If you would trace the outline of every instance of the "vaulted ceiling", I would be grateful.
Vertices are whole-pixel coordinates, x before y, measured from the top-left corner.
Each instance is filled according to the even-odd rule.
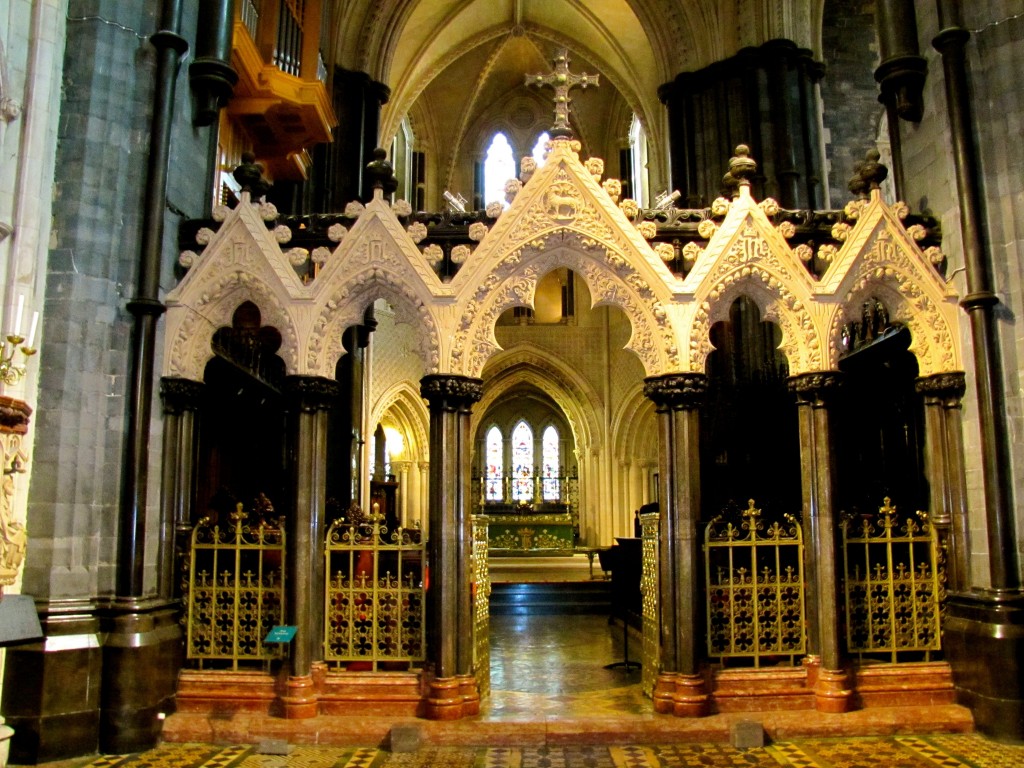
[[[601,87],[573,93],[574,124],[579,138],[597,154],[622,141],[633,113],[641,119],[653,144],[660,147],[664,120],[656,89],[682,71],[696,70],[747,46],[782,37],[819,52],[822,0],[479,0],[337,0],[332,20],[339,32],[334,58],[340,68],[366,72],[391,89],[391,99],[383,110],[380,136],[385,141],[395,134],[403,117],[411,117],[418,141],[446,154],[443,165],[462,152],[479,153],[478,137],[502,117],[515,122],[507,107],[516,106],[520,126],[528,124],[528,112],[550,110],[549,96],[524,87],[524,74],[550,71],[550,60],[557,49],[567,47],[574,71],[600,74]]]

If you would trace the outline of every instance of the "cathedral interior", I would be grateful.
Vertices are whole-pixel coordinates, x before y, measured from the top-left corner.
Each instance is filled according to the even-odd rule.
[[[544,615],[515,573],[544,573],[564,611],[606,612],[637,659],[630,714],[666,732],[752,711],[858,732],[883,719],[1024,742],[1024,596],[1020,530],[1024,522],[1024,389],[1017,317],[1024,309],[1024,160],[1005,142],[1024,128],[1024,3],[999,0],[241,0],[13,0],[0,18],[0,264],[2,283],[0,566],[1,734],[16,764],[137,751],[252,721],[299,742],[323,722],[416,721],[440,743],[502,710],[516,645],[545,630],[501,615]],[[567,634],[549,675],[569,688],[587,681]],[[597,695],[573,707],[581,719],[609,705]]]

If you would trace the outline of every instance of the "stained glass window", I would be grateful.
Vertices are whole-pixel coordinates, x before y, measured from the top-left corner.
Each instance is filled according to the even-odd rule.
[[[507,181],[516,177],[518,173],[512,147],[504,133],[497,132],[488,148],[484,162],[484,190],[485,204],[492,202],[499,201],[507,207],[504,188]]]
[[[559,457],[559,437],[557,429],[553,426],[548,426],[544,431],[542,437],[542,493],[544,501],[556,501],[560,499]]]
[[[550,137],[547,132],[543,132],[539,137],[532,151],[532,155],[537,164],[538,168],[544,165],[546,158],[546,144],[550,141]]]
[[[503,444],[501,431],[494,425],[488,431],[486,437],[486,480],[485,497],[487,501],[503,501],[502,485],[503,465]]]
[[[531,502],[533,498],[533,485],[534,475],[533,462],[534,458],[532,429],[523,421],[519,421],[512,433],[512,499],[517,502]]]

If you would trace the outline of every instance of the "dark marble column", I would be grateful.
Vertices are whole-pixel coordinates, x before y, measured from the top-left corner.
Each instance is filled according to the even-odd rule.
[[[966,390],[965,374],[958,372],[922,377],[916,381],[916,390],[923,395],[925,408],[925,453],[927,478],[930,491],[929,512],[931,522],[937,530],[946,561],[946,584],[950,591],[959,592],[969,588],[969,528],[965,481],[965,465],[962,435],[962,399]]]
[[[983,483],[989,569],[988,587],[948,596],[944,626],[944,649],[952,666],[959,700],[971,707],[979,731],[1005,739],[1024,740],[1024,599],[1010,457],[1010,427],[996,314],[1000,301],[995,289],[993,251],[986,238],[981,164],[977,144],[977,131],[969,85],[967,45],[972,35],[961,22],[961,4],[951,0],[936,0],[941,31],[932,43],[942,56],[951,155],[957,182],[967,293],[960,301],[970,320],[980,436],[980,472]]]
[[[794,42],[779,39],[770,41],[756,48],[746,48],[731,57],[694,72],[684,72],[659,88],[658,94],[668,113],[672,187],[681,192],[685,206],[706,205],[721,192],[721,168],[737,144],[747,144],[761,165],[760,173],[753,180],[757,197],[771,196],[788,208],[821,208],[824,200],[824,164],[821,148],[816,84],[825,71],[822,64],[813,60],[811,51],[797,47]]]
[[[794,376],[789,381],[790,390],[795,394],[798,407],[805,544],[805,593],[807,617],[809,683],[813,684],[816,710],[827,712],[845,712],[849,709],[851,691],[841,652],[839,604],[838,543],[839,528],[835,506],[835,471],[828,409],[831,397],[838,389],[841,375],[837,372],[825,371]]]
[[[372,196],[372,187],[366,185],[363,175],[365,167],[373,158],[373,151],[378,145],[380,109],[390,99],[390,91],[386,85],[372,80],[367,73],[338,69],[334,73],[334,107],[340,126],[335,132],[335,140],[331,149],[333,178],[328,186],[326,202],[332,206],[323,210],[342,210],[348,201],[365,200]]]
[[[428,652],[432,670],[427,697],[427,716],[433,719],[456,719],[479,712],[479,693],[473,673],[473,621],[471,587],[472,577],[471,559],[472,549],[471,513],[473,506],[471,487],[471,449],[470,418],[472,405],[482,397],[482,380],[450,374],[426,375],[421,381],[421,394],[429,402],[430,416],[429,562],[428,615]]]
[[[881,62],[873,74],[880,87],[879,101],[885,105],[888,123],[894,185],[897,199],[904,200],[905,186],[901,144],[900,119],[918,123],[923,115],[923,89],[927,68],[926,62],[919,52],[914,0],[878,0],[876,14],[880,56]]]
[[[205,387],[203,383],[183,378],[165,377],[161,380],[160,393],[163,404],[163,448],[160,533],[158,559],[158,591],[163,598],[179,598],[182,592],[179,568],[184,554],[188,551],[193,523],[193,507],[195,500],[195,469],[197,461],[197,433],[196,416]]]
[[[326,496],[326,439],[328,412],[340,397],[340,387],[334,380],[311,376],[289,376],[285,384],[289,417],[289,448],[293,493],[287,534],[288,622],[298,628],[292,647],[291,663],[283,701],[285,716],[289,718],[314,717],[318,709],[315,679],[323,667],[324,605],[324,523]]]
[[[705,634],[701,608],[704,582],[700,566],[700,543],[697,526],[700,511],[699,410],[707,389],[707,377],[700,373],[678,373],[644,379],[644,394],[655,403],[659,430],[659,495],[660,499],[659,562],[659,603],[661,611],[661,648],[662,668],[655,683],[654,706],[656,711],[684,717],[704,716],[710,712],[709,689],[703,667],[703,638]]]

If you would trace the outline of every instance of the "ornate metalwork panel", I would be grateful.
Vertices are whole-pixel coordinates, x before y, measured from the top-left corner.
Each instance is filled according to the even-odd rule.
[[[326,580],[324,656],[327,662],[350,669],[406,668],[425,659],[424,629],[425,625],[424,577],[425,555],[420,530],[399,528],[391,531],[378,519],[367,523],[351,524],[335,521],[328,530],[325,549]]]
[[[264,645],[263,640],[273,626],[281,624],[285,613],[285,597],[283,577],[285,570],[285,534],[282,520],[271,523],[246,516],[240,503],[227,526],[221,527],[204,518],[192,531],[187,601],[187,657],[200,668],[218,666],[236,669],[248,663],[265,663],[281,654],[281,646]]]
[[[490,691],[489,599],[491,591],[488,563],[488,520],[486,516],[477,515],[473,517],[473,547],[472,552],[473,588],[474,673],[477,681],[480,697],[486,698]]]
[[[642,666],[641,689],[646,697],[653,698],[654,688],[660,669],[660,611],[658,598],[659,512],[640,514],[642,545],[641,593],[642,597]]]
[[[945,597],[945,575],[936,533],[924,511],[900,520],[890,498],[886,497],[876,516],[847,519],[842,522],[843,537],[847,643],[850,654],[868,655],[885,654],[893,663],[900,654],[921,654],[926,661],[941,648],[940,624],[942,603]]]
[[[747,509],[741,513],[739,526],[719,515],[709,523],[705,533],[707,604],[707,637],[709,656],[721,659],[744,659],[758,666],[767,661],[774,663],[787,659],[792,665],[805,651],[803,555],[802,531],[798,522],[790,515],[786,515],[783,522],[773,522],[766,529],[759,510],[751,499]]]
[[[489,515],[489,545],[493,555],[547,555],[571,553],[574,549],[574,527],[570,514],[495,514]]]

